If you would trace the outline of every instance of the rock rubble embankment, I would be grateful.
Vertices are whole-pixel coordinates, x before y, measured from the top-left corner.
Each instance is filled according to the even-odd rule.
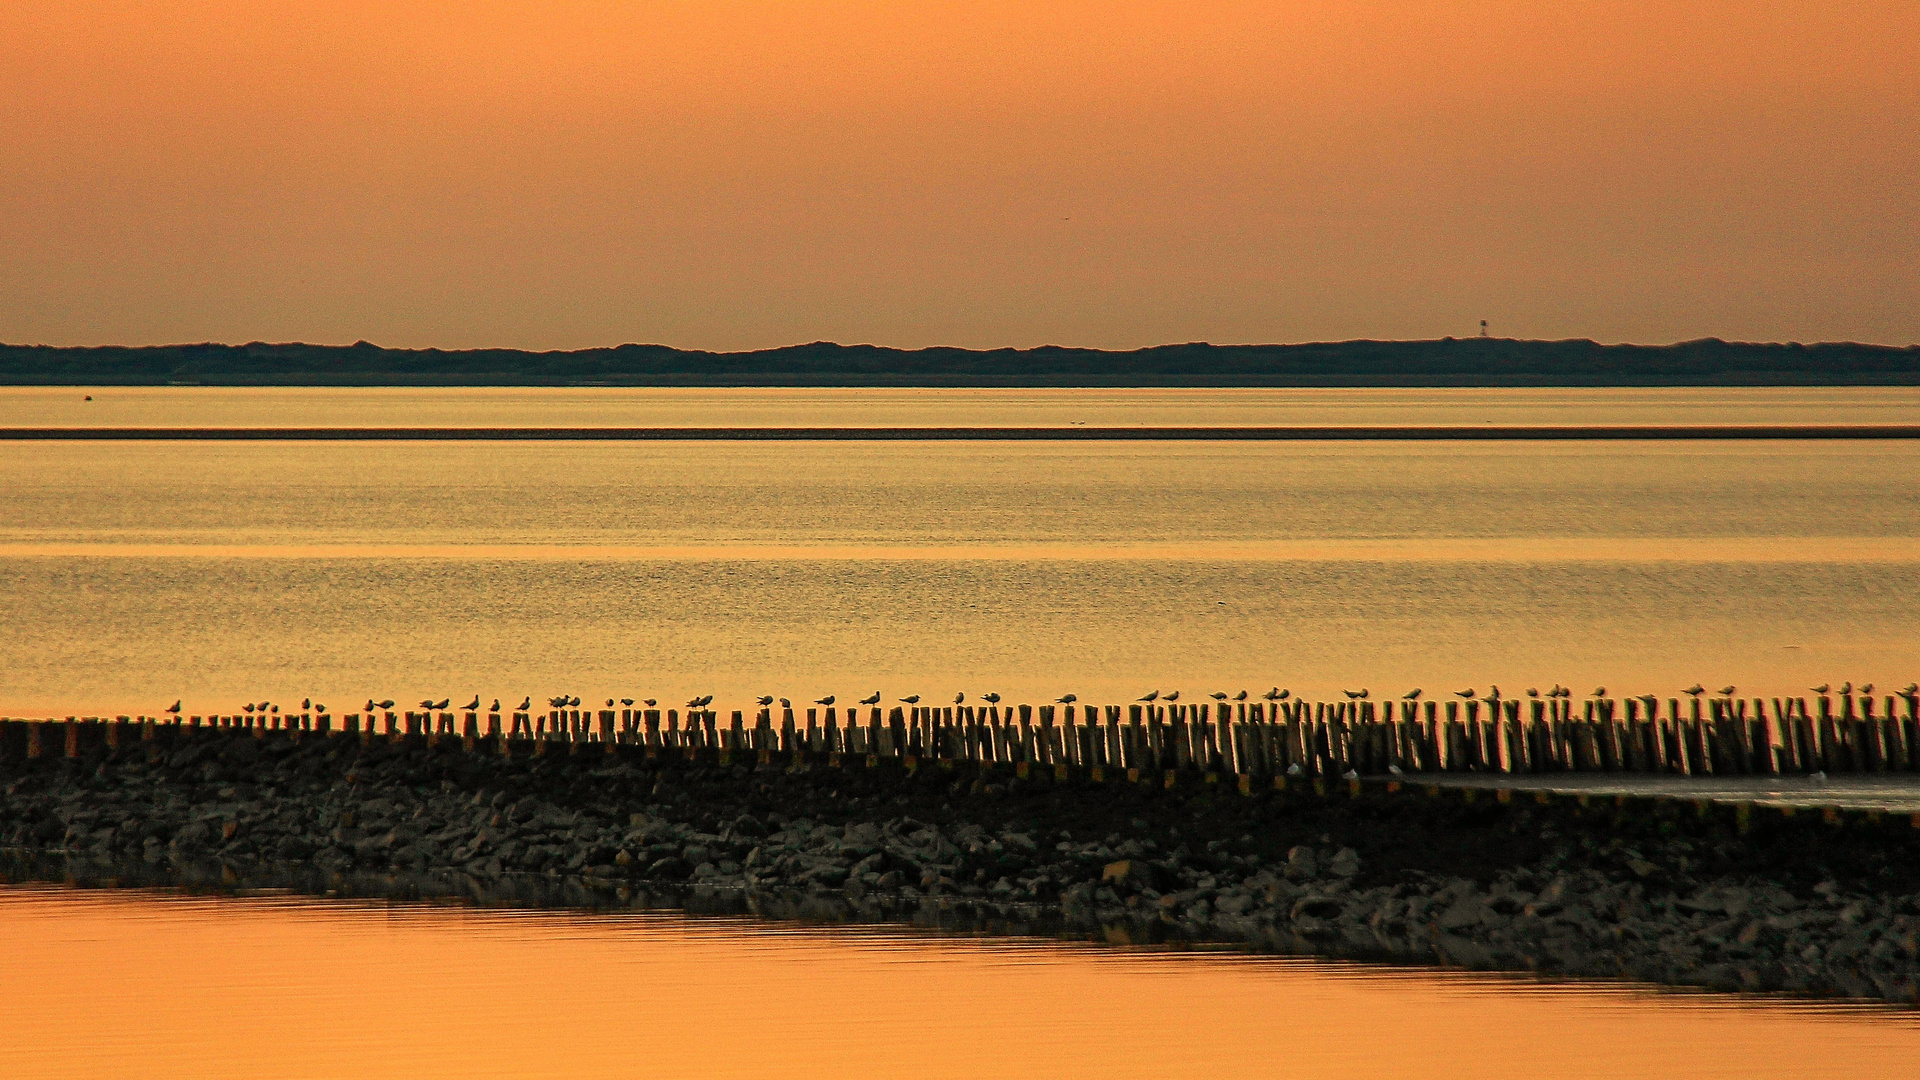
[[[1920,831],[1898,822],[1749,815],[1648,800],[1590,805],[1403,791],[1324,795],[1293,790],[1242,795],[1228,785],[1090,784],[957,770],[702,763],[599,753],[516,759],[344,739],[208,738],[150,761],[138,751],[78,761],[47,759],[0,764],[0,845],[19,859],[61,858],[158,874],[216,864],[234,881],[297,867],[309,882],[434,874],[479,895],[529,882],[585,882],[606,897],[732,898],[761,914],[942,920],[951,911],[973,912],[975,923],[1132,942],[1225,941],[1253,949],[1708,987],[1915,1001],[1920,975]]]

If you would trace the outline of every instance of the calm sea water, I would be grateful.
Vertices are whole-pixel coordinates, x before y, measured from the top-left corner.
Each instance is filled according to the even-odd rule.
[[[1295,960],[925,935],[893,930],[825,930],[716,919],[202,898],[42,887],[0,887],[0,980],[14,1008],[13,1033],[0,1057],[10,1078],[489,1077],[831,1078],[1420,1076],[1426,1080],[1906,1078],[1920,1054],[1920,1028],[1909,1011],[1528,981]]]
[[[1920,446],[1910,442],[1582,443],[197,444],[190,443],[0,443],[0,715],[152,712],[180,697],[192,713],[309,696],[347,712],[369,697],[684,697],[715,692],[726,709],[762,692],[796,698],[1002,693],[1012,700],[1128,701],[1149,689],[1338,691],[1566,684],[1669,694],[1697,680],[1767,695],[1845,679],[1895,688],[1920,674],[1912,598],[1920,592]],[[491,424],[1393,422],[1914,422],[1920,415],[1916,390],[1664,391],[1130,391],[94,390],[0,390],[0,426],[27,423]]]

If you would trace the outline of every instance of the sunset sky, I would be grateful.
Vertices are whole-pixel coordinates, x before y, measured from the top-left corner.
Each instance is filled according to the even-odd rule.
[[[1920,342],[1920,25],[1912,0],[1169,0],[904,2],[399,0],[9,0],[0,14],[0,341],[69,344],[271,339],[398,345],[572,347],[642,341],[729,350],[825,339],[900,345],[1141,345],[1473,334],[1484,317],[1497,335],[1661,342],[1695,337]]]

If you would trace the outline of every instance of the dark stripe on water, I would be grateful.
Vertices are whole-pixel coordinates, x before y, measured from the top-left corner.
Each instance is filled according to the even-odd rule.
[[[1542,441],[1565,440],[1860,440],[1920,439],[1920,425],[1486,426],[1049,427],[785,427],[669,428],[561,427],[433,428],[0,428],[0,440],[123,441],[989,441]]]

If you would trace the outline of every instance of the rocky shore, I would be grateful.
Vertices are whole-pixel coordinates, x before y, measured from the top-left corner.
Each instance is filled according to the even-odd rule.
[[[1131,943],[1219,942],[1257,950],[1703,987],[1915,1002],[1920,994],[1920,831],[1904,816],[1802,814],[1654,799],[1540,800],[1411,785],[1238,787],[1194,774],[1142,783],[898,764],[660,754],[632,747],[514,758],[409,740],[210,732],[149,757],[149,747],[0,762],[0,840],[6,876],[230,887],[271,884],[327,894],[456,895],[480,902],[683,908],[825,921],[884,920],[993,932],[1068,935]]]

